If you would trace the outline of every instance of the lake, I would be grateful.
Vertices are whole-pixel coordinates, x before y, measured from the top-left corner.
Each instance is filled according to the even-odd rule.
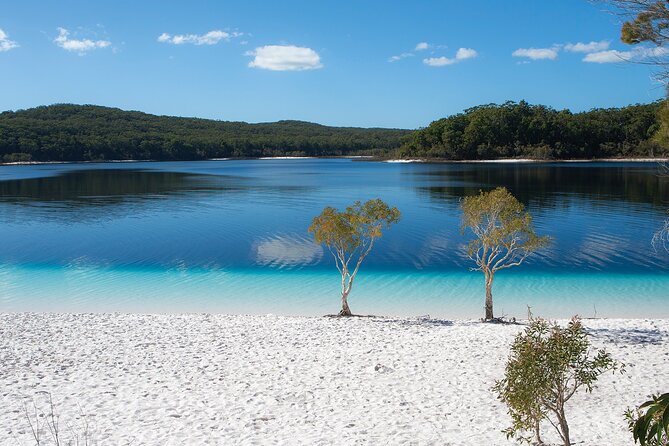
[[[550,317],[669,317],[669,253],[653,249],[650,238],[666,218],[669,205],[669,180],[659,177],[656,163],[630,162],[547,163],[386,163],[339,159],[270,160],[56,164],[0,167],[0,312],[31,311],[208,312],[305,315],[336,313],[339,309],[339,276],[329,253],[313,242],[306,228],[324,206],[344,207],[355,201],[379,197],[402,210],[402,221],[385,233],[362,267],[350,297],[352,312],[408,316],[428,315],[447,318],[482,318],[484,289],[482,273],[469,271],[473,264],[462,251],[468,236],[460,234],[460,198],[498,186],[506,186],[532,213],[537,232],[554,237],[552,247],[528,259],[522,266],[497,273],[493,291],[496,315],[525,317],[529,305],[534,314]]]

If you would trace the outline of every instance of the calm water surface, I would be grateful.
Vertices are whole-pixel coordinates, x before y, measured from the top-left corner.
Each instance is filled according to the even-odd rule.
[[[496,312],[523,317],[529,304],[535,314],[548,316],[669,317],[669,253],[653,251],[650,239],[666,217],[669,206],[669,181],[658,176],[654,163],[545,163],[403,164],[307,159],[154,163],[68,164],[0,167],[0,311],[98,311],[271,313],[316,315],[338,311],[338,274],[328,254],[311,240],[306,230],[312,218],[326,206],[344,207],[353,201],[379,197],[402,210],[402,221],[385,234],[363,266],[350,300],[353,311],[362,313],[464,317],[481,317],[484,293],[481,273],[468,271],[473,263],[463,256],[459,206],[461,197],[502,185],[512,191],[532,213],[538,232],[553,236],[553,246],[518,268],[497,273],[494,289]]]

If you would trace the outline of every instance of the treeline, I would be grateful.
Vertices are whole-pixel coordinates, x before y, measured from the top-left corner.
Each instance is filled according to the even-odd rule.
[[[525,157],[543,159],[584,159],[618,157],[645,157],[666,156],[669,151],[653,137],[659,128],[658,117],[661,102],[642,105],[633,105],[621,108],[597,109],[579,113],[572,113],[567,110],[558,111],[546,106],[529,104],[522,101],[478,106],[452,116],[432,122],[428,127],[414,132],[407,136],[398,152],[401,158],[431,158],[465,160]]]
[[[0,161],[80,161],[134,159],[169,160],[195,160],[211,158],[281,156],[330,156],[387,153],[398,148],[406,131],[396,129],[333,127],[298,121],[284,121],[256,124],[161,116],[100,106],[63,104],[0,113]]]
[[[96,161],[126,159],[157,160],[196,160],[214,158],[249,158],[271,156],[334,156],[373,155],[387,157],[465,160],[524,157],[542,159],[581,159],[619,157],[652,157],[669,155],[669,150],[654,137],[660,127],[658,116],[662,103],[656,103],[575,113],[520,101],[478,106],[432,123],[427,127],[413,132],[398,129],[331,127],[300,121],[283,121],[257,124],[162,116],[98,106],[62,104],[0,113],[0,161]]]

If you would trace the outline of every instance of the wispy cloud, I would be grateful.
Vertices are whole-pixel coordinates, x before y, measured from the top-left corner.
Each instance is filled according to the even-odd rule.
[[[437,67],[452,65],[467,59],[471,59],[477,57],[478,55],[477,51],[473,49],[469,48],[459,48],[454,58],[449,58],[444,56],[427,58],[423,59],[423,63],[428,66]]]
[[[112,43],[106,40],[74,39],[70,38],[70,33],[66,28],[58,27],[59,34],[53,41],[60,47],[68,51],[76,52],[82,55],[91,50],[110,47]]]
[[[253,56],[254,58],[248,65],[249,67],[277,71],[299,71],[319,69],[323,67],[318,53],[311,48],[288,45],[267,45],[255,49],[246,53],[247,56]]]
[[[649,48],[643,47],[639,47],[629,51],[608,50],[596,52],[584,55],[583,62],[604,64],[605,63],[617,63],[631,61],[640,61],[646,59],[650,59],[665,56],[669,54],[669,49],[662,47]]]
[[[630,51],[606,50],[608,51],[601,51],[588,54],[583,58],[583,62],[596,63],[611,63],[622,62],[631,60],[632,56],[632,52]]]
[[[10,40],[8,35],[1,29],[0,30],[0,52],[3,52],[8,51],[15,48],[19,46],[15,41]]]
[[[396,55],[392,56],[388,59],[388,62],[395,62],[401,60],[405,58],[412,57],[414,56],[414,54],[410,52],[405,52],[407,53],[401,53],[400,55]]]
[[[553,47],[551,48],[520,48],[516,50],[512,53],[512,56],[517,57],[523,57],[528,58],[532,60],[553,60],[557,59],[559,47]]]
[[[579,42],[575,44],[569,43],[564,45],[564,49],[570,52],[574,52],[589,53],[603,51],[609,49],[610,42],[603,40],[601,41],[593,41],[586,43]]]
[[[228,32],[220,30],[213,30],[201,35],[195,34],[186,34],[172,35],[168,33],[163,33],[157,38],[158,42],[164,43],[168,43],[176,45],[190,44],[199,45],[214,45],[218,43],[222,40],[228,41],[235,37],[243,36],[243,33],[237,32]]]
[[[415,56],[414,52],[424,51],[429,49],[434,46],[426,42],[420,42],[416,44],[413,52],[405,52],[398,55],[394,55],[389,58],[387,62],[396,62],[406,58]]]

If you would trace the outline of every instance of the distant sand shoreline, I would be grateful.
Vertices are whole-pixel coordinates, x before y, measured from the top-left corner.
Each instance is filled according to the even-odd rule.
[[[62,426],[88,416],[95,444],[275,444],[317,445],[340,444],[403,444],[514,445],[501,431],[510,424],[506,409],[489,389],[502,376],[511,341],[524,326],[422,318],[340,318],[187,314],[163,315],[128,314],[0,313],[0,444],[30,441],[22,403],[44,404],[44,392],[51,393]],[[633,445],[623,415],[625,409],[639,404],[669,381],[669,320],[585,319],[594,348],[606,348],[616,360],[626,363],[626,374],[603,374],[592,394],[578,393],[567,406],[572,438],[579,444]],[[544,426],[544,440],[558,441],[550,426]]]
[[[461,163],[578,163],[601,162],[669,162],[669,158],[612,158],[590,159],[541,159],[519,158],[471,160],[421,159],[423,158],[409,159],[381,159],[370,156],[334,156],[322,157],[300,156],[280,156],[276,157],[238,158],[215,158],[200,160],[184,160],[180,161],[168,160],[136,160],[132,159],[124,160],[67,161],[31,161],[9,162],[0,162],[0,166],[33,165],[64,164],[91,164],[116,163],[167,162],[186,162],[195,161],[199,162],[214,161],[270,160],[293,160],[316,159],[358,159],[375,162],[396,163],[432,163],[436,164]]]
[[[669,158],[612,158],[590,159],[549,159],[510,158],[506,159],[465,160],[420,159],[398,159],[384,160],[388,163],[452,163],[580,163],[603,162],[668,162]]]

